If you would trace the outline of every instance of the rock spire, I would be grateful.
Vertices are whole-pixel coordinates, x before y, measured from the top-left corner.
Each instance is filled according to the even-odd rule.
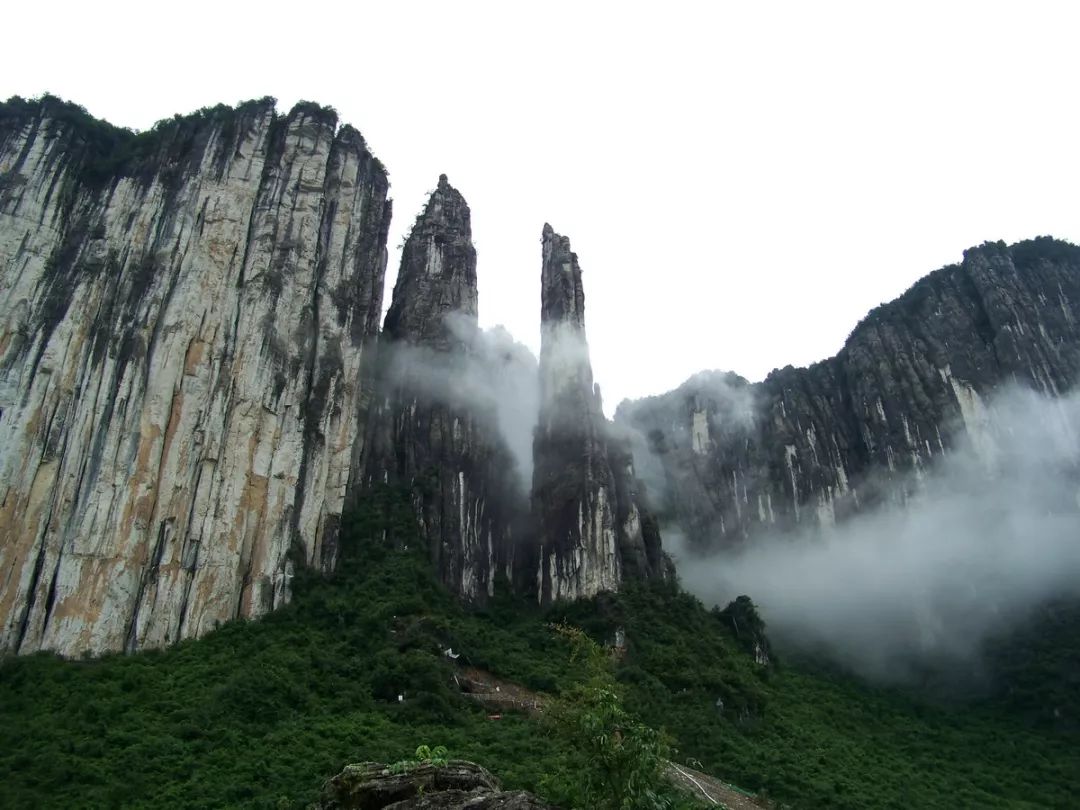
[[[380,349],[378,393],[367,467],[367,481],[403,483],[410,487],[421,532],[428,543],[432,561],[445,583],[468,601],[481,601],[493,594],[498,573],[511,578],[516,522],[526,516],[525,491],[512,457],[498,431],[495,404],[489,395],[489,376],[499,372],[478,355],[483,346],[477,323],[476,252],[471,241],[470,211],[464,199],[443,175],[407,238]]]
[[[585,330],[585,303],[580,264],[567,239],[545,224],[542,235],[540,397],[539,423],[535,434],[532,505],[537,534],[537,588],[542,602],[593,596],[599,592],[616,590],[629,567],[637,576],[664,576],[669,571],[653,521],[644,519],[630,453],[612,438],[610,427],[603,415],[599,387],[594,385]]]

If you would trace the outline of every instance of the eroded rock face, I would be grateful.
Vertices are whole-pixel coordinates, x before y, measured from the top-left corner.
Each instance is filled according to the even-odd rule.
[[[348,766],[339,774],[328,781],[318,806],[322,810],[431,810],[438,808],[448,810],[557,810],[550,805],[523,791],[505,792],[491,772],[474,763],[454,759],[443,766],[423,764],[401,773],[391,773],[387,766],[376,763],[362,763]]]
[[[736,375],[711,372],[695,376],[674,392],[620,405],[615,422],[634,427],[644,439],[638,457],[652,459],[646,478],[665,491],[665,502],[692,543],[700,547],[736,545],[764,530],[827,526],[885,498],[903,502],[926,468],[949,449],[959,427],[990,469],[995,464],[989,395],[1005,384],[1019,383],[1056,396],[1080,381],[1080,248],[1047,238],[1012,245],[988,244],[966,251],[963,262],[928,275],[897,300],[874,310],[856,327],[838,356],[806,368],[775,370],[764,382],[752,385]]]
[[[491,358],[478,353],[476,254],[471,241],[470,212],[465,200],[443,175],[407,239],[379,351],[379,380],[367,468],[367,482],[401,482],[411,486],[420,531],[429,544],[432,560],[444,582],[468,601],[481,601],[493,593],[498,573],[510,580],[516,535],[524,531],[520,523],[527,515],[527,503],[519,469],[499,432],[491,386],[486,385],[486,375],[499,373]]]
[[[305,103],[278,117],[269,99],[172,122],[154,136],[126,137],[54,100],[6,106],[0,120],[0,649],[23,652],[46,648],[67,654],[156,646],[205,632],[219,622],[263,613],[289,598],[290,548],[305,562],[324,569],[334,563],[336,530],[351,472],[363,447],[364,403],[370,396],[368,344],[378,329],[390,212],[386,174],[355,129],[336,126],[335,114]]]
[[[545,224],[542,237],[540,396],[539,423],[535,434],[532,503],[538,539],[536,578],[540,601],[581,598],[617,589],[628,567],[639,577],[666,576],[668,564],[661,551],[655,524],[644,516],[630,451],[614,439],[603,413],[599,387],[594,385],[585,332],[583,290],[580,267],[567,239]]]
[[[401,266],[383,329],[388,338],[441,349],[461,349],[467,336],[461,333],[464,326],[476,326],[478,313],[477,258],[471,235],[471,212],[463,196],[441,175],[436,189],[415,222],[403,249]],[[459,316],[459,323],[446,319],[451,313]]]

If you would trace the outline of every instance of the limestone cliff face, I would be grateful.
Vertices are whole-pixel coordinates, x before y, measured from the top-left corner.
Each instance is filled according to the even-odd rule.
[[[667,562],[660,550],[659,535],[640,501],[630,451],[614,439],[603,415],[599,387],[594,385],[585,332],[583,287],[580,267],[567,239],[545,224],[542,239],[540,395],[539,420],[534,439],[533,511],[538,538],[537,587],[541,601],[586,597],[617,589],[628,569],[640,577],[667,575]]]
[[[257,616],[289,598],[290,550],[315,567],[334,562],[336,529],[349,479],[362,448],[363,406],[371,391],[364,369],[380,311],[389,216],[387,175],[354,129],[336,126],[335,114],[305,103],[278,117],[270,100],[179,119],[138,138],[87,118],[68,105],[50,100],[4,105],[0,118],[0,650],[24,652],[47,648],[66,654],[156,646],[201,633],[234,616]]]
[[[989,393],[1010,381],[1061,394],[1080,380],[1080,248],[1047,239],[980,246],[866,317],[837,356],[806,369],[784,368],[754,386],[734,375],[699,374],[675,392],[621,406],[614,426],[605,421],[588,354],[581,269],[568,241],[545,225],[542,241],[540,364],[506,335],[478,331],[476,266],[469,207],[443,176],[406,242],[381,347],[375,352],[390,214],[387,175],[354,129],[338,126],[334,113],[304,102],[280,117],[269,99],[175,119],[139,137],[93,120],[77,108],[47,99],[0,104],[0,652],[49,649],[68,654],[158,646],[201,633],[231,618],[258,616],[287,600],[293,564],[333,567],[341,510],[377,480],[410,485],[419,526],[443,581],[468,601],[483,601],[501,576],[545,603],[615,590],[626,578],[668,577],[670,571],[634,460],[663,508],[699,544],[738,544],[762,529],[825,526],[882,498],[902,500],[963,426],[990,467],[994,462]]]
[[[406,241],[379,352],[379,378],[366,473],[368,482],[403,482],[411,488],[421,534],[427,540],[433,562],[443,581],[467,601],[481,601],[494,592],[497,573],[511,580],[516,528],[528,512],[520,474],[498,430],[494,402],[484,396],[488,388],[476,376],[498,370],[480,367],[488,360],[476,355],[478,301],[475,250],[472,244],[470,211],[462,195],[442,177]]]
[[[994,445],[985,428],[992,416],[987,396],[1003,384],[1018,383],[1051,394],[1062,393],[1080,380],[1080,248],[1045,238],[1012,245],[988,244],[966,251],[963,262],[930,274],[897,300],[876,309],[856,327],[838,356],[804,369],[786,367],[753,386],[735,375],[699,374],[672,393],[621,405],[615,419],[640,431],[657,467],[653,472],[666,489],[665,504],[693,542],[703,545],[737,545],[764,528],[828,525],[882,498],[903,500],[924,469],[949,448],[957,428],[962,428],[989,466],[994,462]]]

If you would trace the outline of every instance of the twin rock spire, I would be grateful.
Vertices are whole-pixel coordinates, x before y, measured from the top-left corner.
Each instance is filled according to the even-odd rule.
[[[520,356],[491,350],[477,325],[476,259],[468,205],[443,174],[406,241],[379,352],[379,371],[364,482],[393,481],[411,486],[415,511],[435,565],[445,583],[468,601],[481,601],[493,594],[498,578],[544,602],[585,597],[616,588],[625,576],[664,577],[670,572],[654,522],[647,514],[628,448],[615,438],[602,410],[598,387],[594,386],[585,333],[582,272],[568,240],[545,224],[542,238],[541,351],[538,369]],[[496,381],[508,375],[539,386],[536,397],[502,401]],[[515,456],[506,424],[532,428],[532,459]],[[495,411],[516,410],[510,420]]]

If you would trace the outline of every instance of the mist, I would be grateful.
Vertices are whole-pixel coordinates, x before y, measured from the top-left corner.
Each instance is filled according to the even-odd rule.
[[[385,373],[399,381],[408,380],[409,389],[459,410],[479,416],[494,412],[498,431],[517,466],[526,490],[532,479],[532,450],[533,432],[537,423],[540,397],[537,359],[527,347],[518,342],[502,325],[487,329],[479,329],[473,320],[459,313],[449,313],[443,319],[452,335],[466,346],[465,352],[440,352],[426,347],[400,343],[387,344],[388,359]]]
[[[658,513],[665,511],[670,500],[670,484],[662,456],[668,445],[703,449],[710,436],[722,441],[733,436],[745,436],[755,428],[759,414],[756,387],[737,374],[728,371],[706,370],[695,374],[673,391],[636,400],[623,400],[616,409],[614,421],[608,427],[612,435],[628,443],[632,450],[636,475],[643,484],[643,493],[649,508]],[[633,424],[636,415],[651,413],[667,415],[650,419],[662,426],[661,436],[649,436]],[[688,421],[681,410],[668,411],[671,399],[692,405],[694,412]],[[682,538],[677,529],[673,526],[665,530],[672,535],[671,546],[683,550]]]
[[[1052,399],[1026,390],[1012,389],[988,402],[988,425],[974,437],[958,431],[954,451],[900,487],[913,495],[830,528],[752,537],[743,551],[703,557],[692,554],[675,528],[664,528],[664,546],[674,556],[683,585],[709,604],[723,604],[743,593],[751,596],[767,623],[769,636],[779,648],[823,656],[867,678],[892,683],[915,681],[930,672],[968,679],[979,674],[986,642],[1013,629],[1049,599],[1080,597],[1080,395]]]

